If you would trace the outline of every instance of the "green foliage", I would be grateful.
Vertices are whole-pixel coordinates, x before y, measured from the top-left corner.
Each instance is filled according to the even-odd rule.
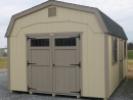
[[[128,50],[128,59],[133,59],[133,50]]]

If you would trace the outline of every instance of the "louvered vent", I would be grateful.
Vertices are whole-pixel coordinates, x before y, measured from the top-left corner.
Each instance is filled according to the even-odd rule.
[[[48,8],[48,17],[52,17],[56,16],[56,7],[52,7]]]

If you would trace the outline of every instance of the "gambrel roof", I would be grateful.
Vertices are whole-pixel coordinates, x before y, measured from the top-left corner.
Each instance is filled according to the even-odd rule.
[[[36,6],[24,11],[13,16],[12,17],[10,22],[6,33],[6,37],[9,37],[11,33],[12,29],[14,25],[14,22],[18,19],[24,16],[35,12],[40,10],[41,9],[45,8],[49,6],[56,6],[68,8],[82,11],[87,12],[89,12],[90,14],[90,12],[95,14],[99,21],[102,29],[104,32],[104,33],[108,34],[121,38],[125,40],[127,40],[127,37],[123,29],[123,28],[110,18],[101,11],[99,9],[92,7],[85,6],[76,4],[69,3],[58,1],[50,0],[48,1]]]

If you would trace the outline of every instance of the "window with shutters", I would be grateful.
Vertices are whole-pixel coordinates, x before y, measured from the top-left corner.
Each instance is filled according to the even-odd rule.
[[[113,38],[112,41],[112,62],[113,64],[117,63],[118,58],[117,55],[118,49],[117,51],[118,47],[117,42],[117,38]]]

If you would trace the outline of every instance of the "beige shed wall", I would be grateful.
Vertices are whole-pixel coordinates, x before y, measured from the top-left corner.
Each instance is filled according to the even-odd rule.
[[[122,48],[123,52],[123,57],[124,55],[124,40],[122,40],[118,38],[117,37],[118,43],[117,41],[118,47],[117,52],[118,56],[117,54],[118,59],[117,63],[113,64],[112,61],[112,38],[115,38],[111,36],[108,36],[108,40],[109,52],[109,91],[108,95],[110,96],[113,92],[118,86],[122,80],[126,77],[127,73],[126,75],[127,67],[127,62],[126,58],[124,58],[123,65],[123,79],[120,79],[119,76],[120,71],[119,68],[119,59],[120,61],[119,56],[120,56],[119,53],[120,53],[119,50],[120,42],[123,46],[123,50]]]
[[[82,85],[82,96],[91,97],[105,97],[105,93],[104,62],[104,35],[102,31],[99,26],[99,24],[96,18],[96,16],[91,13],[88,13],[59,7],[57,9],[57,17],[54,17],[48,18],[48,12],[47,8],[41,10],[37,12],[21,18],[15,22],[15,24],[10,37],[10,77],[11,81],[10,88],[12,90],[23,91],[27,91],[27,68],[26,61],[27,63],[26,54],[26,34],[38,34],[43,33],[41,34],[56,33],[64,33],[81,32],[82,34],[81,41],[82,39],[82,58],[81,56],[82,62],[82,81],[81,79]]]

